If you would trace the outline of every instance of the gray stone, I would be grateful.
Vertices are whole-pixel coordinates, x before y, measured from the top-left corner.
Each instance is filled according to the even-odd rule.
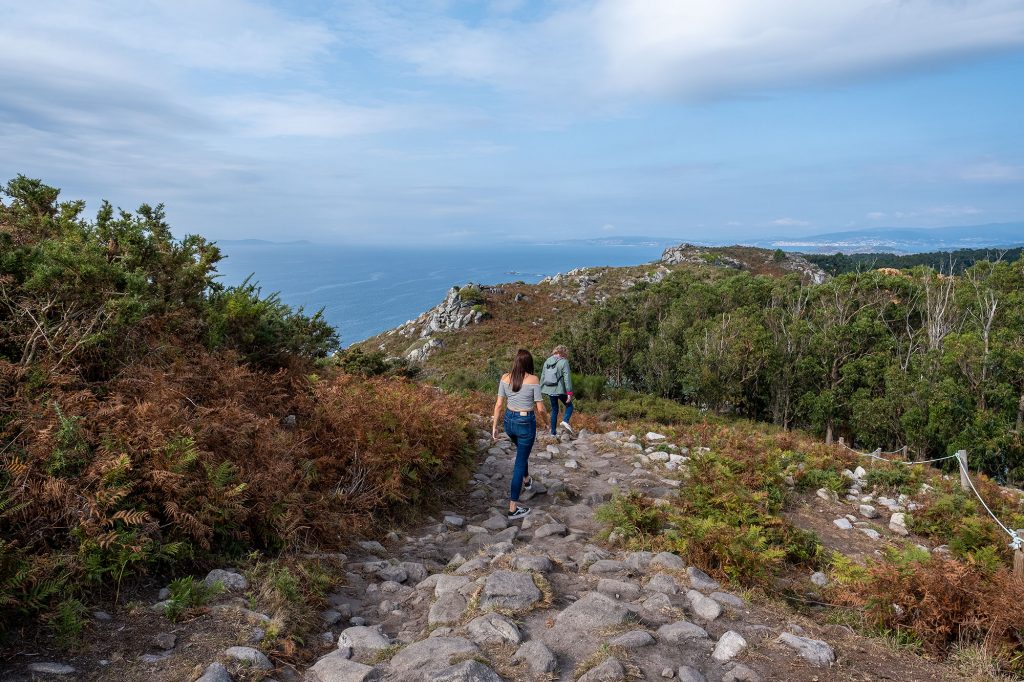
[[[719,663],[725,663],[732,660],[746,649],[748,645],[745,639],[737,632],[730,630],[721,636],[712,653],[712,658]]]
[[[709,592],[718,590],[720,586],[718,582],[714,580],[703,571],[695,567],[688,567],[686,570],[691,586],[695,589],[704,592]]]
[[[529,574],[519,572],[500,570],[487,576],[484,586],[481,601],[481,609],[493,609],[497,608],[518,611],[527,609],[542,599],[542,594]]]
[[[428,572],[426,568],[422,563],[405,561],[407,562],[400,562],[399,566],[405,570],[408,577],[408,581],[417,583],[427,578]]]
[[[138,657],[137,661],[146,664],[153,664],[162,661],[170,656],[171,652],[169,651],[163,651],[157,654],[144,654]]]
[[[382,633],[379,626],[355,626],[344,629],[338,637],[338,649],[350,649],[353,656],[358,658],[372,655],[381,650],[393,645],[388,637]]]
[[[112,616],[108,612],[100,610],[96,610],[92,615],[94,619],[101,621],[108,621],[112,620]],[[168,589],[168,594],[166,597],[162,597],[162,599],[167,599],[170,595]]]
[[[635,552],[628,552],[623,560],[629,568],[637,573],[647,570],[653,558],[653,553],[645,551],[639,551]]]
[[[267,657],[261,652],[253,647],[239,646],[234,646],[226,649],[224,653],[227,657],[253,667],[266,670],[273,669],[273,665]]]
[[[510,644],[517,645],[521,643],[522,637],[518,627],[508,619],[496,613],[489,613],[474,619],[468,624],[467,629],[470,638],[479,645],[492,644]]]
[[[835,661],[835,654],[833,648],[826,642],[799,636],[789,633],[782,633],[777,641],[789,647],[795,651],[805,660],[815,666],[822,667],[831,666]]]
[[[742,598],[726,592],[717,591],[712,593],[708,596],[724,606],[739,610],[745,608],[746,605]]]
[[[158,594],[158,600],[162,601],[167,600],[171,597],[171,590],[167,587],[163,587],[165,588],[161,588]]]
[[[616,658],[612,657],[590,670],[579,678],[577,682],[617,682],[626,679],[626,672],[624,667]]]
[[[813,572],[809,580],[815,585],[819,587],[825,587],[828,583],[828,579],[826,574],[822,572]]]
[[[397,583],[404,583],[408,578],[408,573],[401,565],[388,565],[376,571],[375,575],[382,581],[393,581]]]
[[[688,621],[682,620],[666,625],[661,626],[657,631],[657,637],[660,641],[672,644],[678,644],[689,640],[702,639],[708,639],[708,633],[702,628]]]
[[[597,587],[597,591],[617,599],[628,601],[632,601],[640,597],[640,588],[636,585],[632,583],[618,580],[604,578],[599,581]]]
[[[620,635],[612,639],[608,642],[610,646],[626,649],[635,649],[654,644],[656,640],[650,633],[644,630],[635,630]]]
[[[651,568],[659,568],[675,570],[684,570],[685,564],[679,556],[668,552],[661,552],[654,556],[651,560],[649,564]]]
[[[428,613],[428,624],[432,626],[453,624],[459,622],[468,604],[467,599],[457,591],[447,592],[438,598],[431,606]]]
[[[563,536],[567,534],[567,529],[565,525],[558,523],[547,523],[537,528],[533,533],[533,539],[540,539],[552,536]]]
[[[588,592],[556,616],[555,621],[557,627],[586,632],[620,625],[626,621],[630,612],[625,606],[606,596],[597,592]]]
[[[55,675],[67,675],[76,673],[76,669],[69,665],[56,662],[36,662],[28,665],[28,669],[32,672]]]
[[[531,640],[521,645],[512,657],[511,662],[516,665],[525,663],[535,677],[540,677],[552,673],[557,669],[557,659],[547,646],[537,640]]]
[[[650,591],[663,593],[669,595],[675,594],[679,592],[679,586],[677,582],[671,575],[660,573],[652,577],[644,587]]]
[[[232,571],[221,569],[215,569],[210,571],[204,580],[205,587],[213,588],[218,582],[223,589],[230,591],[243,591],[249,588],[248,580],[242,574]]]
[[[864,527],[860,527],[857,529],[869,538],[873,540],[878,540],[882,537],[877,531],[871,528]]]
[[[433,584],[433,591],[436,598],[452,592],[457,592],[472,581],[468,577],[460,575],[438,574],[431,576],[432,580],[424,581],[421,585],[429,582]]]
[[[362,549],[378,556],[387,556],[387,551],[381,543],[377,541],[360,541],[358,544]]]
[[[853,526],[849,520],[845,518],[838,518],[833,521],[834,525],[843,530],[851,530]]]
[[[176,643],[176,635],[172,633],[159,633],[153,637],[152,643],[158,648],[166,650],[173,649]]]
[[[446,515],[443,520],[445,524],[455,528],[462,528],[465,524],[465,520],[463,517],[455,515]]]
[[[343,651],[338,650],[320,658],[306,673],[304,682],[363,682],[379,678],[379,672],[371,666],[350,660],[345,656]]]
[[[573,469],[571,470],[579,469],[579,463],[574,459],[568,459],[564,464],[565,469]]]
[[[747,666],[742,664],[735,664],[722,678],[722,682],[762,682],[763,678],[755,671]]]
[[[667,595],[663,593],[657,592],[652,594],[641,603],[642,608],[652,613],[656,613],[673,609],[671,601]]]
[[[429,680],[430,676],[449,667],[452,657],[471,657],[479,653],[478,647],[467,639],[459,637],[432,637],[411,644],[397,653],[390,661],[390,667],[396,678],[403,680]]]
[[[480,524],[483,527],[491,531],[498,531],[505,530],[508,526],[507,516],[504,515],[494,514]]]
[[[677,677],[680,682],[707,682],[705,677],[699,670],[687,665],[679,666],[677,673]]]
[[[468,660],[452,666],[438,672],[429,678],[433,682],[503,682],[501,677],[496,674],[491,668],[476,660]]]
[[[720,604],[716,601],[695,590],[690,589],[686,595],[692,611],[695,616],[706,621],[712,621],[716,619],[721,615],[722,609]]]
[[[225,666],[217,661],[209,665],[195,682],[233,682],[233,679]],[[318,682],[331,682],[327,680],[317,681]]]
[[[623,572],[627,570],[627,566],[622,561],[607,559],[600,559],[590,564],[587,571],[590,575],[597,575]]]
[[[879,513],[876,508],[870,505],[866,504],[859,505],[859,513],[866,518],[872,519],[878,517]]]
[[[552,564],[549,558],[543,556],[522,555],[513,557],[512,562],[512,566],[515,570],[522,571],[533,571],[541,573],[546,573],[552,570]]]
[[[906,515],[902,512],[892,513],[889,523],[889,529],[901,536],[905,536],[909,535],[909,531],[906,525]]]

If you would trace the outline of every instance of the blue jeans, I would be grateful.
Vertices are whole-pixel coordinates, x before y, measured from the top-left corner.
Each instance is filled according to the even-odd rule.
[[[551,410],[551,435],[557,435],[557,426],[559,421],[558,417],[559,411],[559,402],[565,403],[564,421],[568,424],[574,409],[573,402],[569,402],[567,394],[549,395]]]
[[[536,417],[533,411],[524,416],[507,409],[504,420],[504,429],[516,447],[516,456],[511,483],[510,498],[514,503],[519,500],[523,479],[529,476],[528,459],[536,437]]]

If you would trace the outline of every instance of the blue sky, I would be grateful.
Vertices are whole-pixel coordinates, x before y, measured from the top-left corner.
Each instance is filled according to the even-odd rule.
[[[0,177],[24,173],[64,188],[65,196],[124,205],[164,202],[175,230],[222,238],[309,239],[326,242],[435,243],[640,234],[696,240],[749,239],[881,226],[918,227],[1024,221],[1024,2],[1011,0],[526,0],[381,2],[127,1],[0,2]]]

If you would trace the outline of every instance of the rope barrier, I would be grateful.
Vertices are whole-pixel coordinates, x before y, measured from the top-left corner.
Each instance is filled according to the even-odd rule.
[[[870,452],[861,452],[850,447],[844,443],[841,443],[842,446],[853,453],[889,463],[897,464],[910,465],[924,464],[931,463],[948,459],[957,458],[956,454],[932,459],[916,461],[896,460],[891,460],[876,454],[881,451]],[[902,449],[888,452],[881,454],[894,454],[902,452]]]
[[[1024,542],[1018,534],[1013,530],[1004,525],[994,514],[982,498],[975,487],[968,471],[962,461],[958,459],[961,469],[967,474],[966,477],[971,489],[974,493],[985,509],[995,522],[1010,536],[1011,540],[1009,544],[1010,548],[1014,550],[1020,550],[1024,546]]]
[[[970,488],[986,511],[1002,530],[1008,534],[1011,540],[1009,546],[1013,551],[1024,549],[1024,539],[1014,530],[1009,528],[999,520],[986,503],[977,490],[963,461],[957,454],[921,461],[890,460],[880,456],[881,449],[871,453],[861,452],[852,448],[844,443],[839,443],[846,449],[856,454],[893,464],[913,465],[931,463],[951,459],[956,459]],[[894,454],[902,450],[897,450],[885,454]]]

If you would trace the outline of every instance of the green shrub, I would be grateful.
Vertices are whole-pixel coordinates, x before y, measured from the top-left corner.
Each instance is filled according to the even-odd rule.
[[[843,491],[847,486],[846,479],[838,472],[833,469],[807,468],[801,472],[795,477],[797,490],[803,491],[824,488],[837,492]]]
[[[202,581],[198,581],[191,575],[173,580],[169,585],[171,595],[164,605],[164,613],[169,620],[176,621],[190,609],[202,606],[224,590],[223,585],[216,583],[212,586],[208,586]]]
[[[874,466],[869,470],[865,480],[868,487],[889,491],[912,494],[918,490],[923,479],[923,472],[919,466],[893,465]]]
[[[614,495],[612,500],[598,508],[594,516],[599,520],[609,525],[612,531],[616,532],[629,542],[641,546],[650,546],[651,540],[661,529],[664,523],[664,512],[654,505],[650,499],[635,491]]]
[[[484,304],[486,301],[486,296],[478,286],[470,285],[459,288],[458,293],[459,297],[462,301],[472,305]]]
[[[575,398],[588,401],[601,401],[605,396],[605,388],[607,381],[605,377],[597,375],[587,375],[572,373],[572,380]]]

